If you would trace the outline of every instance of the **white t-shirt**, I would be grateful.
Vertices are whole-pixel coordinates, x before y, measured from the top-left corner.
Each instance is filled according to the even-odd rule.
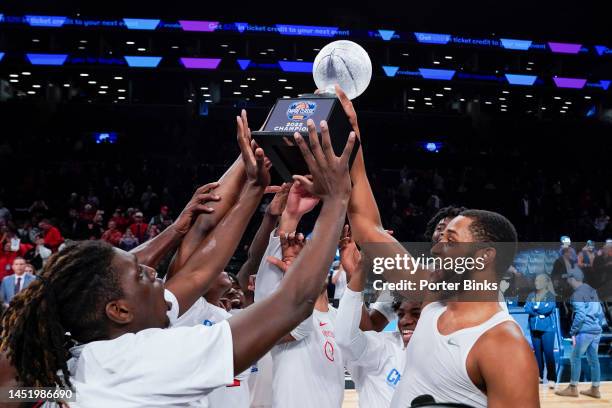
[[[309,319],[311,332],[302,339],[278,345],[273,348],[271,352],[274,366],[273,381],[273,407],[278,408],[301,407],[328,408],[340,408],[342,404],[344,391],[344,364],[341,352],[335,341],[334,326],[336,311],[331,305],[326,313],[315,310]]]
[[[337,319],[336,328],[337,341],[341,346],[343,355],[359,396],[359,407],[366,408],[385,408],[389,407],[396,387],[404,370],[406,359],[406,353],[400,331],[390,332],[360,331],[359,326],[363,305],[361,292],[355,292],[347,288],[340,302]]]
[[[223,408],[227,407],[238,408],[248,408],[250,404],[250,397],[248,380],[251,368],[234,377],[234,382],[226,387],[218,387],[207,395],[207,402],[211,408]],[[173,323],[173,327],[187,326],[188,327],[200,325],[211,326],[223,322],[232,316],[229,312],[215,305],[210,304],[203,298],[199,298],[186,312]],[[205,406],[204,400],[201,405]]]
[[[212,327],[207,327],[203,325],[165,329],[148,329],[135,333],[129,333],[112,340],[95,341],[71,350],[73,356],[68,363],[72,382],[76,390],[76,403],[69,403],[71,407],[81,408],[118,407],[176,407],[195,406],[215,388],[234,383],[232,336],[228,322],[223,322]]]
[[[270,351],[268,352],[252,367],[248,382],[249,386],[251,401],[250,408],[272,408],[272,388],[273,362]]]
[[[271,256],[281,259],[282,254],[279,236],[274,236],[277,231],[276,228],[270,235],[269,242],[258,269],[255,287],[254,302],[262,301],[275,291],[278,287],[284,275],[282,271],[267,261],[267,257]],[[251,392],[251,408],[268,408],[272,407],[272,389],[273,361],[270,352],[269,352],[253,366],[249,380],[249,385]]]

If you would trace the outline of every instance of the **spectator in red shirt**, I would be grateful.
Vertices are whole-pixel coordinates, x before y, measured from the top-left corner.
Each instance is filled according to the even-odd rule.
[[[108,242],[114,246],[119,246],[119,243],[123,235],[117,228],[116,222],[111,219],[108,223],[108,228],[103,234],[101,239]]]
[[[117,229],[123,233],[127,229],[130,224],[130,220],[126,217],[122,209],[121,208],[117,208],[113,214],[111,221],[114,221]]]
[[[58,228],[54,227],[49,221],[48,219],[44,219],[39,222],[39,228],[42,230],[43,238],[45,246],[52,250],[53,253],[57,252],[58,247],[65,241],[61,234]]]
[[[148,224],[143,222],[143,212],[138,212],[134,214],[134,223],[129,227],[135,237],[138,239],[138,242],[142,243],[146,241],[148,226]]]
[[[80,214],[80,218],[85,221],[87,222],[91,222],[95,216],[96,215],[96,211],[94,207],[90,204],[89,203],[84,205],[84,207]]]

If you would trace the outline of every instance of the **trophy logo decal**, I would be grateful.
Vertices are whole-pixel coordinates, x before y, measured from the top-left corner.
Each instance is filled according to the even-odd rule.
[[[315,102],[309,101],[297,101],[292,103],[289,107],[287,111],[287,116],[289,120],[297,120],[302,121],[308,119],[315,112],[317,105]]]

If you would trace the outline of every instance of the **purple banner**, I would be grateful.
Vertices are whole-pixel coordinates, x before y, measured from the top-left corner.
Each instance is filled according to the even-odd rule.
[[[221,62],[221,58],[185,58],[179,58],[185,68],[198,69],[216,69]]]

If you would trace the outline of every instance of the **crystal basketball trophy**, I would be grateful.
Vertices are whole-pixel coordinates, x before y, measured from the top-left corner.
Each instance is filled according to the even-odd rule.
[[[340,103],[339,99],[335,96],[334,85],[338,84],[350,99],[357,97],[369,86],[372,72],[371,61],[366,51],[359,45],[350,41],[343,40],[330,43],[321,49],[313,64],[313,76],[320,94],[305,94],[298,98],[288,98],[278,99],[269,114],[261,131],[252,132],[253,137],[262,148],[282,178],[287,181],[291,180],[293,175],[304,175],[309,173],[308,168],[294,140],[293,134],[298,131],[309,145],[308,137],[307,120],[312,118],[320,138],[320,121],[326,119],[330,133],[332,146],[336,155],[340,156],[352,129]],[[351,166],[360,145],[357,138],[350,160]]]

